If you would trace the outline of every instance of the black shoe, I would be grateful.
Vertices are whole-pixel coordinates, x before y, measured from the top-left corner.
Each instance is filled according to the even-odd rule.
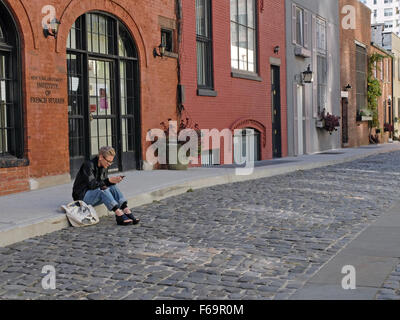
[[[133,221],[132,224],[135,225],[139,223],[140,221],[140,219],[135,218],[132,213],[128,214],[125,214],[127,217]]]
[[[129,221],[130,218],[126,215],[124,214],[121,216],[115,215],[116,219],[117,225],[122,225],[126,226],[127,225],[131,225],[133,222],[133,219],[131,219],[132,221]]]

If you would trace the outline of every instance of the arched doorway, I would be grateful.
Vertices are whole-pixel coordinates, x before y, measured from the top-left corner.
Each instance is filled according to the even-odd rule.
[[[68,86],[69,98],[68,108],[69,118],[69,148],[70,154],[71,176],[74,178],[83,161],[97,155],[99,148],[106,145],[113,146],[118,153],[110,171],[124,171],[140,168],[140,123],[139,70],[136,46],[129,32],[123,23],[113,16],[102,12],[89,12],[79,17],[73,25],[69,33],[67,44]]]
[[[254,161],[261,161],[261,134],[259,130],[249,127],[247,127],[242,129],[240,140],[238,136],[234,136],[234,153],[235,151],[234,159],[251,159]],[[248,146],[249,141],[253,143],[253,147]],[[246,154],[252,150],[253,154]]]

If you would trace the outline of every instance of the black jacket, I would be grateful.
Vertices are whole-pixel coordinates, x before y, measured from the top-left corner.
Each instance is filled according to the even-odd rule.
[[[103,167],[99,167],[98,164],[99,159],[97,155],[96,157],[89,161],[85,161],[82,165],[76,177],[73,187],[73,191],[72,196],[74,201],[83,200],[85,195],[88,190],[94,190],[98,188],[108,187],[113,185],[108,178],[108,170]]]

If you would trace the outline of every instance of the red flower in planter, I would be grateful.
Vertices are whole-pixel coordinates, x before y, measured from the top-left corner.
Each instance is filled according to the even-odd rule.
[[[197,123],[195,123],[188,118],[185,119],[187,120],[181,120],[180,124],[175,127],[171,125],[170,124],[171,119],[168,119],[167,125],[165,122],[161,122],[160,125],[163,126],[163,130],[168,141],[168,139],[171,131],[173,136],[179,137],[180,132],[186,129],[191,129],[195,130],[199,138],[200,136],[200,132],[201,132]],[[177,143],[182,145],[186,143],[186,141],[177,141],[179,142]]]
[[[318,114],[320,115],[320,121],[321,119],[324,123],[324,127],[323,128],[329,132],[331,135],[333,131],[337,131],[337,127],[341,126],[339,121],[340,117],[338,116],[333,115],[328,112],[329,113],[325,114],[325,109],[323,109],[322,113]]]
[[[384,131],[387,132],[393,132],[394,130],[393,125],[389,123],[385,123],[384,126]]]

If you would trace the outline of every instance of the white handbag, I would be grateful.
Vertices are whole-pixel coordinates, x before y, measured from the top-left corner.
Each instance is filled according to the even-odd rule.
[[[62,210],[66,213],[67,218],[73,227],[80,227],[93,225],[99,223],[99,218],[93,206],[89,205],[82,201],[75,201],[70,203],[66,206],[61,206]]]

